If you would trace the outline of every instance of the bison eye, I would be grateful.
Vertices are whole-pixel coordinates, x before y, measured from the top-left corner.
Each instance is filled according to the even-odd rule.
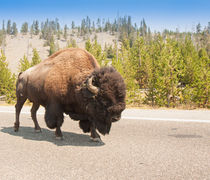
[[[110,106],[110,101],[103,101],[103,105],[106,107]]]
[[[104,103],[103,101],[103,105],[107,106],[108,104],[109,103],[105,101]]]

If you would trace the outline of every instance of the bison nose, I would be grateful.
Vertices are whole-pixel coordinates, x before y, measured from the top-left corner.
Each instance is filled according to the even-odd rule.
[[[120,115],[112,117],[112,122],[115,122],[120,120],[121,116]]]

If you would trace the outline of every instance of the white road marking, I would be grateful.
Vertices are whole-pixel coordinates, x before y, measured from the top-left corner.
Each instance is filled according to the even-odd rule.
[[[152,118],[148,117],[150,118],[146,117],[133,117],[125,116],[121,118],[124,119],[137,120],[141,120],[156,121],[165,121],[180,122],[190,122],[205,123],[210,123],[210,120],[196,119],[186,119],[176,118],[178,119],[172,118],[154,118],[150,117]]]
[[[0,111],[0,113],[6,113],[15,114],[15,111]],[[32,113],[28,112],[21,111],[20,115],[21,114],[30,114]],[[44,113],[42,112],[37,112],[37,115],[44,115]]]
[[[205,123],[210,123],[210,120],[200,119],[189,119],[173,118],[160,118],[146,117],[142,117],[126,116],[122,116],[122,119],[138,120],[156,121],[164,121],[179,122],[190,122]],[[15,114],[15,111],[0,111],[0,113],[6,113]],[[21,111],[21,114],[30,114],[30,112]],[[44,112],[37,112],[37,115],[44,115]],[[67,114],[66,116],[68,116]]]

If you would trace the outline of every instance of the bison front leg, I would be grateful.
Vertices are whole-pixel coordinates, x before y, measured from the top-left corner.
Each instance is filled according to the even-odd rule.
[[[63,113],[59,105],[57,104],[49,104],[46,108],[45,117],[45,121],[48,127],[48,128],[52,129],[56,128],[55,135],[56,135],[56,139],[63,139],[63,135],[60,128],[61,127],[64,120],[63,120],[64,118]]]
[[[41,132],[41,129],[38,123],[36,113],[40,106],[39,104],[35,103],[33,103],[33,105],[31,109],[31,116],[35,126],[35,132]]]
[[[79,123],[80,128],[82,129],[84,133],[90,132],[91,133],[90,136],[91,140],[95,142],[102,142],[100,136],[97,132],[95,126],[96,125],[92,122],[88,120],[80,120]]]
[[[90,125],[90,129],[91,135],[90,136],[92,141],[97,142],[102,142],[102,141],[99,134],[97,133],[96,128],[94,123],[92,122]]]
[[[62,140],[63,139],[63,135],[60,127],[61,127],[62,123],[63,123],[63,119],[61,119],[57,121],[57,125],[55,133],[56,139]]]

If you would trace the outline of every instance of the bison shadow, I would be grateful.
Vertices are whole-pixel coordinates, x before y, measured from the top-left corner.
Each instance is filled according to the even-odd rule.
[[[58,140],[55,138],[54,131],[51,131],[47,129],[43,128],[41,133],[38,133],[34,132],[34,128],[30,127],[25,127],[21,126],[18,132],[14,132],[14,128],[12,127],[2,127],[1,132],[9,134],[14,136],[18,136],[23,138],[24,139],[36,141],[45,141],[50,142],[58,146],[102,146],[105,144],[101,142],[94,142],[90,140],[90,136],[82,134],[79,134],[71,132],[63,132],[64,139],[62,140]]]

